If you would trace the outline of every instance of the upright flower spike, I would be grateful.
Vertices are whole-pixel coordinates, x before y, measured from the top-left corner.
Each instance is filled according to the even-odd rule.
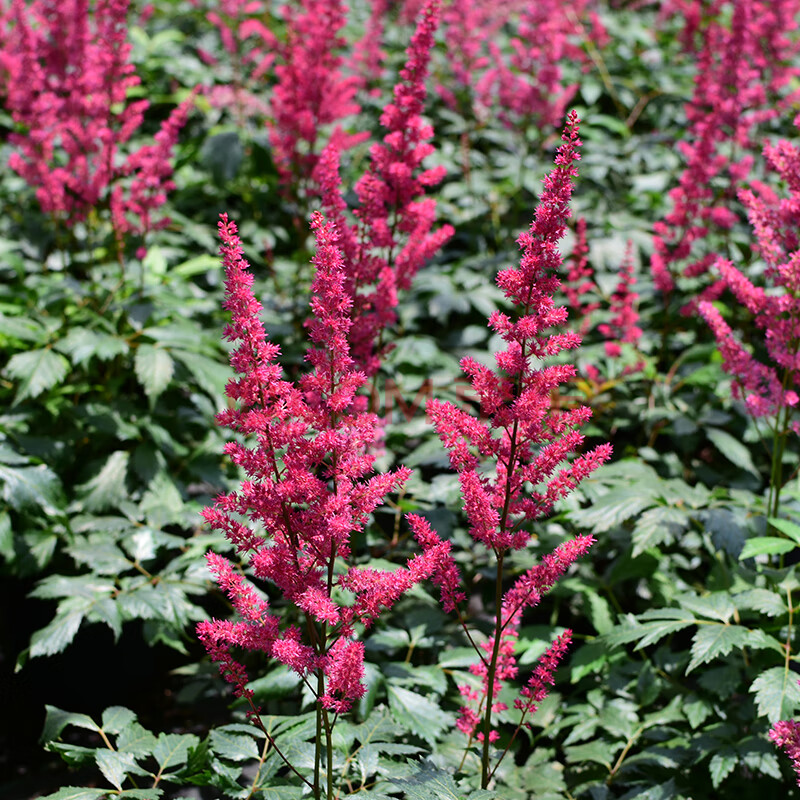
[[[550,513],[555,502],[573,490],[577,484],[611,456],[610,444],[601,445],[562,464],[582,446],[584,437],[576,429],[592,415],[587,406],[562,411],[551,409],[551,391],[577,374],[572,364],[540,366],[541,360],[580,345],[580,336],[570,332],[546,333],[549,328],[561,326],[566,321],[567,309],[555,305],[553,297],[560,285],[558,275],[562,259],[557,245],[565,232],[576,162],[579,158],[578,118],[574,111],[569,116],[552,172],[544,179],[544,189],[530,229],[517,239],[523,251],[519,267],[503,270],[496,281],[517,309],[514,318],[497,310],[489,317],[489,324],[507,345],[496,357],[496,371],[468,357],[460,363],[481,403],[481,420],[448,402],[430,400],[426,408],[460,478],[464,507],[474,539],[492,551],[497,559],[495,630],[484,648],[476,648],[480,658],[471,671],[481,678],[481,688],[460,687],[467,701],[458,728],[483,742],[482,785],[485,789],[491,778],[489,743],[498,736],[492,725],[492,714],[506,707],[497,700],[502,683],[517,673],[514,648],[524,608],[535,606],[571,564],[588,550],[594,539],[582,535],[562,545],[525,573],[503,595],[503,565],[508,551],[525,547],[531,536],[528,524]],[[545,683],[567,646],[564,638],[552,647],[519,707],[526,713],[541,699]],[[444,562],[434,573],[434,581],[441,587],[444,606],[457,607],[459,601],[452,568]],[[408,518],[418,538],[427,535],[428,529],[417,516]]]
[[[796,227],[796,212],[800,205],[800,149],[785,140],[773,145],[766,146],[764,151],[768,164],[787,184],[791,196],[780,200],[771,192],[762,192],[761,197],[750,191],[742,192],[741,198],[748,210],[756,236],[757,246],[767,265],[764,275],[766,287],[756,286],[728,260],[718,260],[715,266],[721,282],[753,316],[756,328],[763,330],[763,343],[752,340],[757,349],[752,353],[739,342],[717,308],[709,302],[700,302],[699,311],[713,332],[723,359],[723,367],[733,378],[733,396],[743,400],[749,414],[766,420],[771,430],[771,448],[772,466],[770,477],[768,511],[771,516],[778,516],[783,479],[784,450],[790,433],[800,433],[800,276],[800,247]],[[794,123],[800,127],[800,118]]]
[[[774,724],[769,732],[769,736],[776,746],[782,748],[791,761],[792,767],[797,776],[797,783],[800,787],[800,723],[795,720],[790,720],[786,721],[779,721]]]
[[[355,187],[360,206],[355,210],[356,224],[347,225],[339,175],[339,144],[333,141],[323,153],[314,177],[319,188],[323,209],[342,231],[342,244],[348,266],[347,289],[354,301],[350,339],[353,356],[369,376],[378,371],[385,348],[381,340],[383,331],[395,321],[398,291],[408,290],[416,273],[452,235],[454,229],[447,224],[434,231],[436,201],[424,196],[425,189],[438,183],[444,175],[444,167],[422,168],[423,160],[435,150],[430,142],[434,130],[422,120],[426,95],[425,82],[439,16],[439,0],[426,0],[407,52],[407,61],[393,92],[393,99],[384,109],[380,122],[388,131],[382,142],[373,144],[370,150],[370,165]]]
[[[737,192],[750,173],[757,148],[753,139],[760,124],[779,115],[797,94],[785,92],[786,85],[800,74],[797,66],[798,38],[786,35],[797,29],[800,6],[799,0],[716,0],[713,4],[673,1],[665,7],[681,13],[686,18],[686,47],[698,60],[693,97],[685,106],[688,122],[687,135],[677,146],[687,164],[677,186],[669,192],[674,208],[654,226],[654,251],[650,265],[656,288],[665,293],[673,291],[679,278],[703,279],[698,297],[683,307],[684,314],[695,310],[700,300],[714,301],[724,290],[724,284],[709,278],[709,273],[718,256],[704,244],[711,231],[726,232],[740,219],[740,208],[736,205]],[[730,23],[725,22],[730,7]]]
[[[33,187],[42,210],[70,227],[86,219],[90,212],[108,203],[111,209],[111,221],[118,239],[130,231],[142,234],[164,223],[152,221],[152,213],[165,202],[171,183],[170,153],[189,110],[190,99],[177,108],[156,136],[156,141],[125,157],[123,149],[140,126],[149,101],[126,102],[128,91],[140,83],[130,59],[131,44],[127,41],[129,0],[32,0],[14,0],[6,23],[13,26],[13,35],[3,35],[0,66],[7,75],[6,105],[20,130],[11,133],[8,140],[18,149],[9,156],[9,165]]]
[[[350,353],[352,299],[345,289],[345,268],[335,226],[318,212],[311,218],[317,244],[311,304],[313,315],[307,325],[311,346],[307,354],[310,370],[295,383],[286,380],[278,363],[280,348],[267,340],[260,318],[261,306],[253,295],[253,282],[234,223],[223,214],[219,226],[226,277],[225,307],[232,315],[224,336],[237,344],[230,357],[238,377],[227,384],[227,396],[238,404],[218,414],[218,422],[251,439],[251,446],[232,441],[225,452],[247,474],[240,490],[222,495],[202,514],[211,527],[222,532],[248,561],[254,575],[274,586],[305,618],[304,634],[294,626],[285,627],[248,582],[221,555],[208,554],[210,570],[242,619],[205,621],[197,627],[199,637],[238,695],[251,699],[245,670],[232,654],[232,647],[262,651],[301,675],[317,699],[317,714],[343,714],[363,693],[363,646],[356,626],[368,627],[412,585],[448,568],[449,546],[434,535],[420,537],[422,552],[394,572],[350,565],[352,535],[361,531],[386,495],[399,489],[411,473],[405,466],[386,474],[372,474],[374,457],[370,453],[378,428],[378,417],[365,411],[366,399],[355,394],[366,380]],[[354,601],[345,607],[334,600],[337,591],[344,588]],[[321,727],[330,735],[330,719]],[[250,706],[255,720],[259,711]]]
[[[341,0],[303,0],[299,3],[287,4],[283,7],[286,41],[278,46],[278,62],[274,69],[278,81],[273,90],[270,105],[270,116],[267,125],[275,163],[284,188],[303,192],[310,180],[319,155],[319,138],[322,127],[358,112],[361,106],[353,100],[360,80],[354,76],[345,76],[341,70],[344,60],[340,52],[344,44],[340,31],[345,24],[345,7]],[[339,148],[349,147],[364,139],[363,135],[347,136],[338,128],[332,136]]]

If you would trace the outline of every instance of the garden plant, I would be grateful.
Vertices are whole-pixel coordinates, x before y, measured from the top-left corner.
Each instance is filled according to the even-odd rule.
[[[703,800],[800,796],[800,327],[800,0],[222,0],[0,0],[0,564],[4,609],[0,624],[0,783],[4,797],[76,800],[179,798],[425,800]]]

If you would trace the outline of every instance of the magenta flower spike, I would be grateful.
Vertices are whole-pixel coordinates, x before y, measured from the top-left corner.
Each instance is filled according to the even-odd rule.
[[[544,181],[544,189],[530,229],[517,239],[523,251],[520,266],[501,271],[496,282],[517,309],[513,317],[497,310],[488,323],[507,345],[496,357],[496,370],[467,357],[460,363],[480,401],[480,420],[449,402],[430,400],[426,408],[460,478],[464,507],[473,538],[493,552],[497,560],[495,633],[476,651],[481,658],[470,670],[481,680],[479,688],[460,686],[466,701],[457,727],[483,743],[482,786],[486,788],[497,765],[491,769],[489,744],[499,736],[492,726],[492,714],[506,708],[497,698],[503,683],[517,674],[514,649],[524,609],[535,606],[575,560],[587,552],[594,539],[583,535],[561,545],[503,592],[503,562],[509,551],[524,548],[532,537],[528,523],[548,515],[555,504],[611,456],[611,446],[605,443],[564,463],[584,444],[579,428],[592,414],[587,406],[564,411],[551,409],[551,391],[577,374],[572,364],[541,366],[541,361],[580,344],[580,336],[571,332],[546,332],[564,325],[568,310],[554,304],[562,258],[557,245],[566,230],[579,146],[577,114],[570,113],[553,169]],[[548,652],[518,705],[525,715],[540,701],[556,663],[565,651],[569,637],[562,637]],[[434,572],[434,582],[440,586],[444,609],[457,608],[462,598],[454,567],[445,564]],[[420,517],[408,517],[418,538],[428,535],[429,527]]]
[[[309,331],[308,371],[295,382],[287,381],[278,362],[281,348],[267,339],[260,317],[262,307],[253,294],[253,280],[234,224],[223,213],[219,226],[226,279],[225,307],[232,315],[224,336],[238,343],[231,355],[231,364],[238,376],[227,384],[227,397],[236,404],[218,414],[218,422],[249,439],[249,445],[230,441],[224,451],[247,475],[239,490],[219,496],[202,514],[211,527],[225,535],[258,580],[266,582],[300,612],[304,627],[285,626],[266,600],[226,557],[208,553],[209,569],[239,616],[239,620],[207,620],[197,625],[197,634],[236,694],[250,701],[250,718],[259,725],[259,711],[253,704],[245,669],[232,649],[262,651],[298,674],[316,698],[319,736],[329,736],[336,715],[344,713],[365,693],[362,632],[415,583],[454,569],[448,545],[429,530],[417,535],[422,551],[395,572],[352,565],[351,541],[388,494],[398,491],[411,473],[405,466],[384,474],[374,474],[372,448],[379,431],[377,416],[366,411],[366,397],[356,394],[367,378],[357,367],[350,351],[352,300],[345,287],[346,272],[335,226],[318,212],[311,217],[317,243]],[[352,602],[343,606],[333,598],[336,590],[345,589]],[[312,787],[318,797],[319,772]]]
[[[347,289],[353,300],[351,347],[353,356],[368,376],[376,374],[387,348],[382,332],[396,321],[397,292],[407,290],[417,272],[453,234],[453,227],[446,224],[434,230],[436,200],[424,196],[426,188],[438,184],[444,176],[444,167],[423,168],[422,163],[435,150],[430,142],[434,131],[422,118],[426,95],[425,82],[439,16],[439,0],[426,0],[407,51],[406,64],[393,91],[393,100],[385,106],[380,122],[388,133],[370,148],[370,166],[354,187],[360,204],[355,211],[356,221],[352,226],[347,223],[339,173],[340,145],[334,140],[323,152],[314,175],[325,213],[335,221],[340,232],[347,265]]]

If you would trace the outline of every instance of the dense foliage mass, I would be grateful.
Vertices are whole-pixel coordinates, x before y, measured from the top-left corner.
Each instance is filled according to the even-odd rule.
[[[800,578],[800,0],[323,0],[0,0],[0,494],[0,564],[4,609],[0,624],[0,765],[3,796],[57,800],[200,798],[418,800],[701,800],[800,796]]]

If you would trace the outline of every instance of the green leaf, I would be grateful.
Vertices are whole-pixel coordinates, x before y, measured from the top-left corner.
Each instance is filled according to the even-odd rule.
[[[118,706],[113,706],[104,710],[102,717],[102,728],[107,733],[118,734],[136,720],[136,716],[134,712],[124,707]]]
[[[461,800],[463,793],[459,791],[451,774],[436,768],[427,761],[419,772],[406,779],[390,779],[392,784],[403,789],[406,800]]]
[[[786,535],[800,546],[800,525],[795,524],[787,520],[772,517],[767,520],[770,525]]]
[[[183,363],[189,371],[199,387],[215,400],[219,401],[224,395],[226,385],[234,373],[228,364],[211,358],[204,355],[183,350],[173,350],[172,352],[176,359]]]
[[[754,693],[759,716],[766,716],[771,724],[783,719],[788,719],[793,717],[797,708],[800,704],[800,690],[796,673],[783,667],[773,667],[762,672],[753,682],[750,687],[750,692]]]
[[[58,738],[65,727],[72,725],[99,733],[100,728],[89,715],[65,711],[54,706],[45,705],[46,716],[43,730],[40,741],[45,744],[54,741]]]
[[[128,496],[125,484],[130,454],[126,451],[119,450],[112,453],[108,458],[98,474],[87,482],[78,486],[77,489],[81,497],[82,506],[89,511],[96,511],[119,505]]]
[[[644,511],[637,520],[632,533],[633,550],[631,554],[634,558],[649,549],[656,547],[661,544],[673,542],[679,533],[684,530],[687,524],[687,515],[679,509],[669,506],[655,506]]]
[[[55,793],[39,798],[39,800],[98,800],[101,798],[107,798],[109,794],[109,790],[84,787],[64,787]]]
[[[216,755],[235,761],[254,759],[259,758],[258,746],[252,735],[235,733],[230,730],[230,725],[210,731],[210,738],[211,747]]]
[[[43,343],[47,338],[47,330],[37,322],[29,318],[16,316],[7,316],[0,313],[0,335],[5,339],[12,338],[27,342]]]
[[[63,495],[61,482],[58,476],[46,465],[15,467],[0,464],[0,482],[4,501],[12,508],[19,511],[32,507],[39,507],[48,515],[56,515],[61,512],[63,505]]]
[[[145,757],[152,754],[157,744],[157,740],[155,736],[136,721],[132,721],[117,735],[116,746],[119,751],[130,753],[136,756]]]
[[[118,790],[122,790],[122,784],[126,779],[128,772],[138,770],[134,754],[108,750],[98,750],[95,756],[96,764],[106,779]]]
[[[52,655],[65,649],[75,637],[83,619],[90,601],[85,598],[72,598],[61,603],[55,618],[45,627],[34,632],[31,637],[30,656],[34,657]]]
[[[172,734],[160,733],[157,744],[153,751],[153,755],[157,762],[162,773],[173,767],[186,763],[191,748],[195,748],[199,743],[199,737],[192,734]]]
[[[6,367],[6,372],[11,378],[20,381],[13,403],[15,405],[27,398],[34,398],[63,380],[68,373],[70,368],[69,361],[62,355],[55,352],[49,348],[43,348],[15,354],[9,361]]]
[[[454,725],[455,721],[453,715],[443,711],[437,703],[424,696],[402,688],[389,685],[388,690],[389,705],[394,719],[433,746],[439,734],[446,728]]]
[[[12,528],[10,515],[5,511],[0,511],[0,555],[9,563],[15,560],[16,554],[14,547],[14,536]]]
[[[787,608],[784,596],[775,591],[760,588],[756,588],[734,595],[732,599],[738,610],[751,609],[771,617],[779,616],[787,612]]]
[[[738,762],[738,757],[732,749],[726,748],[724,751],[714,754],[711,759],[709,765],[709,772],[714,789],[717,789],[723,781],[735,768]]]
[[[721,429],[712,427],[708,427],[705,432],[709,439],[723,456],[735,466],[757,477],[760,475],[753,461],[749,449],[738,439]]]
[[[744,626],[718,624],[700,625],[694,637],[691,649],[692,657],[686,670],[687,674],[703,663],[707,663],[717,657],[726,655],[735,647],[741,648],[747,641],[749,631]]]
[[[302,787],[288,786],[281,786],[277,787],[263,787],[258,790],[258,795],[261,800],[300,800],[304,795],[304,791]]]
[[[618,645],[639,640],[636,649],[640,649],[656,642],[668,635],[681,630],[696,622],[694,615],[688,609],[674,608],[652,609],[645,612],[637,618],[630,614],[625,617],[621,627],[602,638],[612,645]]]
[[[98,575],[117,575],[129,569],[131,565],[130,561],[119,547],[111,541],[107,541],[108,537],[102,534],[88,536],[89,537],[69,547],[67,551],[77,563],[85,565]]]
[[[142,344],[137,348],[134,362],[135,374],[149,399],[153,400],[161,394],[171,381],[174,371],[174,362],[169,352],[163,348],[147,344]]]
[[[569,513],[570,520],[580,528],[590,528],[593,533],[600,533],[605,532],[627,520],[638,516],[646,509],[654,505],[656,499],[648,493],[647,488],[636,487],[615,489],[596,498],[591,506],[585,509],[574,510]]]
[[[747,540],[739,556],[740,561],[759,555],[771,555],[784,554],[794,550],[796,546],[794,542],[782,538],[765,536],[766,537],[754,537]]]
[[[204,254],[192,258],[172,268],[170,272],[174,275],[184,278],[188,278],[211,271],[217,271],[220,269],[219,258],[208,254]]]
[[[74,328],[55,346],[59,351],[68,355],[75,366],[80,366],[95,357],[102,361],[108,361],[119,355],[128,353],[129,347],[125,340],[107,333],[99,332],[85,328]]]

